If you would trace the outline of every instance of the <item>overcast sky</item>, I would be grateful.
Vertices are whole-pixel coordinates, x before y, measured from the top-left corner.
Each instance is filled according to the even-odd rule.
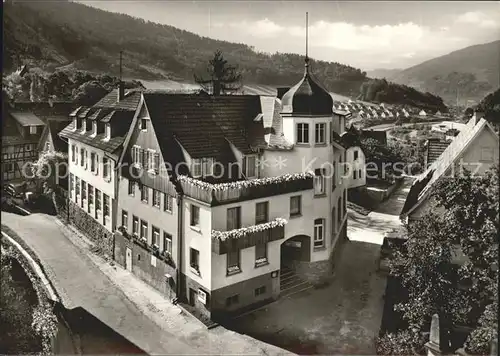
[[[374,2],[362,1],[227,1],[118,1],[109,0],[105,1],[78,1],[89,5],[110,11],[124,13],[152,21],[170,25],[212,38],[248,44],[260,51],[305,53],[305,12],[309,11],[309,57],[343,63],[367,70],[378,68],[403,68],[417,64],[425,60],[468,46],[500,39],[500,1],[441,2],[437,1],[378,1]]]

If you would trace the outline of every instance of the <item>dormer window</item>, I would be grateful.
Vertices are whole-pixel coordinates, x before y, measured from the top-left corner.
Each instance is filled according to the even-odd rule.
[[[104,140],[109,140],[111,136],[111,128],[109,123],[106,123],[105,126],[105,136]]]
[[[77,131],[78,127],[78,119],[79,118],[75,117],[73,119],[73,124],[74,126],[73,131]]]
[[[212,176],[213,174],[214,159],[210,157],[208,158],[203,158],[193,159],[192,162],[192,166],[191,173],[194,178],[209,176]]]
[[[92,123],[92,130],[91,137],[95,137],[97,134],[97,123],[98,122],[94,121]]]
[[[257,176],[257,156],[253,155],[250,155],[243,157],[242,164],[242,171],[243,175],[247,178],[256,178]]]
[[[30,129],[30,134],[34,135],[37,134],[37,127],[33,125],[29,127]]]
[[[82,128],[81,132],[84,133],[86,132],[86,121],[87,121],[86,119],[82,119]]]

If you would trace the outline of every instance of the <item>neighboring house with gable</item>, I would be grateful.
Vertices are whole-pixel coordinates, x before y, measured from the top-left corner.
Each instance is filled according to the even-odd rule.
[[[69,178],[69,196],[75,216],[74,220],[79,228],[86,229],[86,233],[97,239],[109,239],[116,226],[117,183],[119,178],[116,169],[118,161],[122,153],[124,141],[133,119],[136,117],[142,96],[141,92],[131,91],[126,93],[122,88],[111,92],[92,107],[79,107],[70,114],[71,123],[58,134],[68,142]]]
[[[366,160],[365,155],[362,149],[361,139],[362,135],[360,131],[356,130],[352,125],[342,136],[342,141],[343,145],[346,149],[346,160],[347,164],[343,173],[345,174],[349,189],[361,187],[366,185]]]
[[[71,110],[73,104],[66,102],[16,102],[14,103],[5,103],[3,110],[2,125],[2,179],[4,182],[11,181],[23,181],[27,172],[23,173],[23,169],[27,163],[37,161],[39,154],[39,142],[47,122],[54,118],[67,117]]]
[[[410,190],[399,218],[410,222],[421,219],[426,213],[432,210],[436,211],[435,202],[431,195],[435,183],[442,177],[452,178],[454,174],[460,174],[461,169],[466,169],[477,175],[483,174],[494,165],[498,165],[499,159],[499,138],[489,123],[484,118],[478,119],[475,114],[469,121],[466,126],[453,140],[442,153],[413,184]]]

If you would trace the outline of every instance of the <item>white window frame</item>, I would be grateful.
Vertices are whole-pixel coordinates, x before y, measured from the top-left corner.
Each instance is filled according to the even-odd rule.
[[[167,212],[172,213],[173,209],[173,196],[170,195],[166,193],[164,193],[164,211]]]
[[[215,161],[213,157],[209,157],[207,158],[203,158],[202,161],[202,175],[205,176],[213,176],[213,171],[214,161]]]
[[[147,130],[147,123],[148,119],[145,117],[139,119],[139,129],[142,131],[146,132]]]
[[[190,226],[192,227],[199,228],[200,226],[200,207],[196,205],[192,204],[191,203],[190,210]],[[194,214],[193,213],[196,209],[197,211],[197,221],[195,222],[193,218]]]
[[[85,155],[85,150],[86,152],[85,148],[81,147],[80,150],[80,160],[81,158],[80,166],[84,167],[85,163],[84,161]]]
[[[169,253],[171,256],[172,252],[172,235],[164,231],[163,234],[163,251]]]
[[[152,226],[152,238],[151,245],[155,246],[159,248],[160,238],[160,229],[157,227],[153,225]]]
[[[127,211],[122,209],[121,222],[121,226],[126,229],[128,229],[128,213]]]
[[[161,192],[159,190],[155,189],[153,189],[153,206],[159,209],[161,206]]]
[[[147,154],[147,164],[148,172],[156,174],[157,172],[158,174],[158,163],[156,160],[157,156],[159,162],[159,155],[156,151],[152,149],[148,149]]]
[[[297,195],[295,196],[291,196],[290,199],[290,213],[289,215],[293,217],[294,216],[300,216],[302,213],[302,197],[301,195]],[[298,207],[298,212],[293,212],[292,214],[292,201],[297,199],[297,197],[299,202]]]
[[[301,122],[296,124],[296,143],[299,144],[305,144],[303,145],[309,144],[309,123],[305,123]],[[307,127],[307,135],[305,135],[305,130]],[[300,126],[303,129],[299,129]]]
[[[103,140],[107,141],[110,140],[111,136],[111,127],[109,123],[106,123],[105,126],[105,136]]]
[[[243,173],[246,178],[256,178],[258,177],[258,173],[257,168],[258,170],[257,163],[257,155],[248,155],[243,157]],[[254,174],[252,175],[249,174],[249,170],[252,165],[250,160],[253,160],[254,170]]]
[[[134,145],[132,148],[132,153],[133,165],[139,168],[141,168],[141,160],[142,162],[141,155],[141,147],[137,145]]]
[[[45,145],[45,151],[49,151],[50,149],[50,142],[46,142]]]
[[[92,130],[91,137],[95,137],[97,134],[97,123],[98,122],[94,121],[92,123]]]
[[[86,131],[86,121],[87,121],[86,119],[82,119],[82,126],[81,133],[85,133]]]
[[[76,146],[77,145],[73,144],[71,146],[71,160],[74,164],[76,161],[77,155],[76,151],[77,152]]]
[[[97,171],[97,164],[96,166],[97,160],[97,153],[95,152],[91,152],[90,157],[90,162],[91,160],[90,167],[91,172],[95,174]]]
[[[103,170],[103,178],[106,180],[110,180],[111,178],[111,162],[109,158],[105,157],[104,156],[102,160]]]
[[[84,165],[84,169],[87,170],[88,168],[88,150],[85,149],[84,154],[84,158],[85,162]]]
[[[202,163],[202,159],[198,158],[194,158],[196,159],[192,159],[191,169],[191,173],[193,177],[193,178],[197,178],[202,177],[203,170]]]
[[[37,126],[35,125],[30,125],[30,134],[33,135],[37,134]]]
[[[73,120],[73,124],[74,126],[73,131],[77,131],[77,125],[78,121],[77,117],[74,117]]]
[[[146,240],[147,242],[148,228],[148,222],[144,220],[140,220],[140,235],[141,239]]]
[[[325,224],[325,219],[321,218],[314,220],[314,247],[322,247],[324,246]]]
[[[481,157],[480,161],[489,162],[493,161],[494,159],[494,153],[492,148],[488,147],[481,147]]]
[[[315,126],[315,144],[326,144],[326,123],[316,123]],[[322,133],[323,139],[324,140],[318,140],[320,137]]]
[[[324,195],[326,191],[325,186],[325,177],[323,174],[322,170],[317,170],[319,169],[315,170],[314,183],[314,195],[318,196],[320,195]],[[319,185],[321,189],[318,190],[317,188]],[[317,173],[319,172],[320,174]]]

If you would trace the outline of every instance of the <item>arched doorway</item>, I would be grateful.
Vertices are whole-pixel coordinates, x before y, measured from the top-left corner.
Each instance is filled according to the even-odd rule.
[[[311,237],[306,235],[297,235],[288,239],[281,244],[281,250],[280,254],[281,262],[281,268],[285,267],[290,269],[294,269],[294,265],[296,261],[306,262],[310,262],[311,246]]]

